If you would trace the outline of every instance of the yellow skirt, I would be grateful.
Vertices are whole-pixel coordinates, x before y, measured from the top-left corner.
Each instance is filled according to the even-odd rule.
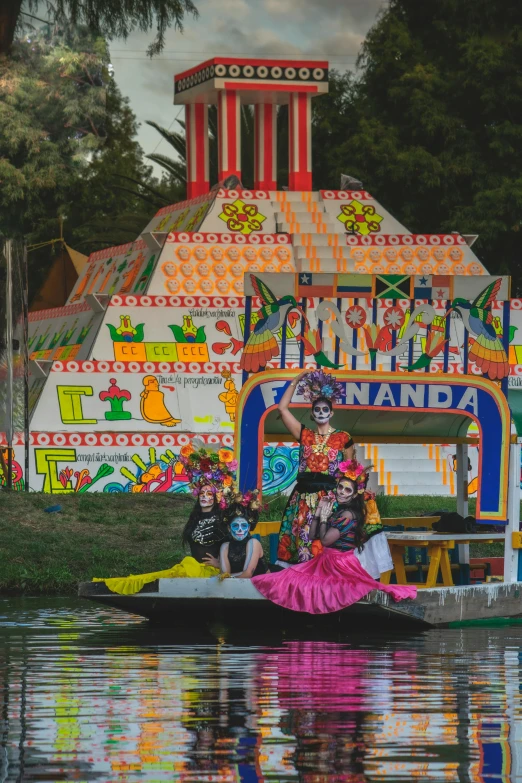
[[[102,578],[93,578],[92,582],[104,582],[111,592],[123,595],[131,595],[140,591],[144,585],[161,578],[207,578],[218,575],[221,572],[217,568],[201,563],[188,555],[178,564],[169,569],[152,573],[137,575],[130,575],[126,577]]]

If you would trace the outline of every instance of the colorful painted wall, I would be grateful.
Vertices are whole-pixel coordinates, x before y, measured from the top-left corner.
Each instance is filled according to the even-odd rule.
[[[93,253],[64,308],[30,314],[31,400],[30,488],[59,493],[77,491],[186,491],[187,485],[178,457],[180,447],[196,436],[208,443],[233,445],[237,397],[250,368],[243,345],[259,321],[285,308],[285,316],[263,335],[273,347],[267,367],[338,365],[353,369],[490,374],[502,381],[501,361],[476,361],[480,338],[469,320],[470,305],[486,295],[486,310],[511,378],[522,376],[522,300],[509,300],[509,278],[490,278],[465,238],[458,235],[411,235],[366,191],[279,192],[215,190],[207,195],[159,210],[135,242]],[[265,443],[263,478],[265,494],[286,490],[295,478],[296,445]],[[366,443],[363,456],[377,464],[380,486],[394,494],[409,491],[400,455]],[[427,473],[440,473],[439,494],[453,493],[451,447],[426,448]],[[23,486],[23,447],[16,444],[16,487]],[[468,303],[469,307],[451,308],[457,299]]]

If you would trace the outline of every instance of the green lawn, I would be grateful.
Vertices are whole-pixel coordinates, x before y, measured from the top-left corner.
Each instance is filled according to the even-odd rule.
[[[193,498],[175,494],[71,494],[59,496],[36,493],[0,493],[0,594],[76,594],[78,581],[90,580],[94,576],[117,576],[165,569],[180,561],[184,555],[181,545],[181,532],[193,503]],[[420,496],[378,497],[381,514],[387,517],[412,516],[431,511],[456,509],[455,498]],[[282,497],[271,498],[261,518],[271,520],[280,519],[286,500]],[[480,556],[502,554],[502,546],[497,545],[472,552]],[[45,513],[44,508],[59,504],[62,508],[61,513]],[[470,514],[474,507],[470,502]]]

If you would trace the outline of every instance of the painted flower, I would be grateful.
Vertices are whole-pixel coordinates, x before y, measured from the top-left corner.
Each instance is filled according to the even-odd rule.
[[[330,435],[328,442],[328,447],[339,451],[344,448],[346,443],[347,437],[345,432],[335,432]]]
[[[346,323],[354,329],[357,329],[363,326],[366,322],[366,312],[363,307],[357,305],[353,305],[347,309],[345,316]]]
[[[308,469],[313,472],[323,472],[327,470],[329,465],[328,457],[324,454],[318,454],[314,453],[308,458],[307,463]]]
[[[226,463],[224,464],[231,462],[233,459],[233,452],[229,449],[220,449],[218,453],[219,458],[221,462]]]
[[[302,433],[301,440],[301,444],[307,446],[312,446],[315,441],[314,433],[310,429],[304,428]]]

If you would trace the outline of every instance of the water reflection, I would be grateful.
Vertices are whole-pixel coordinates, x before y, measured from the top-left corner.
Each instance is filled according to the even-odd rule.
[[[264,781],[302,781],[306,783],[427,780],[440,781],[516,781],[522,779],[520,686],[521,680],[520,627],[435,631],[403,637],[355,636],[334,641],[266,639],[265,631],[255,642],[229,637],[223,629],[185,635],[152,629],[142,620],[76,601],[0,601],[0,644],[1,706],[0,781],[163,781],[245,783]]]

